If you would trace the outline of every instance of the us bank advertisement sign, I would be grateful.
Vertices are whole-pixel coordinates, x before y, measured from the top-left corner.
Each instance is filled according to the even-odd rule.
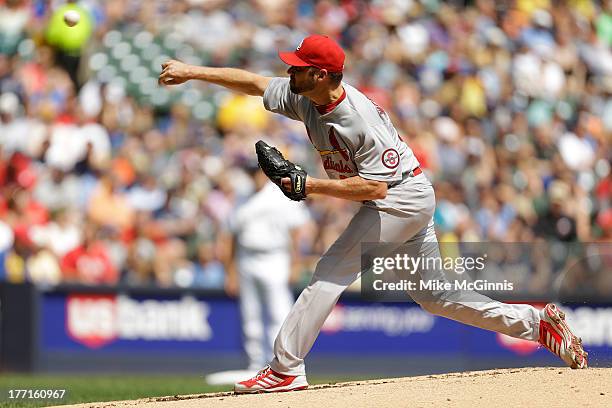
[[[158,297],[134,297],[118,294],[45,294],[43,298],[40,323],[41,327],[41,347],[48,351],[70,350],[129,351],[165,350],[181,352],[208,351],[231,351],[240,349],[240,331],[237,306],[232,300],[216,299],[212,301],[207,301],[191,296],[185,296],[168,298]]]
[[[40,344],[42,352],[73,352],[107,353],[118,352],[143,353],[160,352],[206,355],[217,352],[242,353],[240,317],[236,301],[232,299],[189,296],[131,296],[120,294],[107,294],[57,293],[49,292],[42,295],[39,324]],[[513,357],[524,358],[527,364],[536,355],[555,363],[553,356],[534,342],[525,341],[463,325],[428,313],[413,303],[374,303],[361,300],[342,300],[334,308],[324,325],[311,353],[342,356],[366,353],[370,355],[440,355],[475,358]],[[567,317],[593,358],[593,364],[609,364],[612,359],[612,305],[566,305]]]

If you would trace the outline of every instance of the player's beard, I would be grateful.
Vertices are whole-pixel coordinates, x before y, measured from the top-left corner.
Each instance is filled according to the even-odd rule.
[[[300,86],[297,85],[295,81],[295,77],[290,77],[290,89],[292,93],[297,94],[302,94],[306,92],[310,91],[314,89],[316,85],[314,79],[315,78],[308,78],[308,79],[305,83]]]

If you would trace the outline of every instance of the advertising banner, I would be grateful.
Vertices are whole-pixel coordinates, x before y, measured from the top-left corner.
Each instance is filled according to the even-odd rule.
[[[192,353],[197,352],[240,351],[240,321],[236,303],[229,299],[217,299],[208,301],[191,296],[164,297],[163,295],[146,297],[117,294],[83,294],[79,293],[61,294],[45,293],[41,303],[41,317],[40,343],[43,351],[56,351],[89,350],[97,352],[127,351],[136,353],[154,351],[185,352]]]
[[[85,352],[93,354],[120,352],[139,353],[184,353],[196,356],[205,356],[220,352],[241,354],[240,318],[236,301],[222,297],[208,298],[193,295],[175,296],[154,295],[140,296],[120,294],[50,293],[42,294],[39,339],[41,352]],[[463,325],[450,320],[431,315],[412,303],[371,303],[359,300],[342,300],[334,309],[323,327],[310,355],[346,355],[365,354],[369,356],[416,355],[422,357],[429,354],[434,358],[451,355],[471,359],[494,359],[515,357],[528,362],[532,356],[546,359],[549,353],[533,342],[525,341]],[[583,339],[585,348],[589,350],[593,365],[612,360],[612,305],[581,305],[574,308],[566,306],[568,320]],[[556,358],[550,354],[550,363],[557,364]]]

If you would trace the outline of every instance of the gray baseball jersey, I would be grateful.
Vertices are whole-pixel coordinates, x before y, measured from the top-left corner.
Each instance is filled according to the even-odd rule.
[[[325,106],[317,106],[309,99],[291,92],[288,78],[273,78],[269,84],[263,97],[265,109],[304,122],[311,143],[320,154],[324,167],[330,179],[341,179],[358,175],[366,179],[395,183],[400,182],[405,174],[418,167],[419,163],[410,148],[401,139],[385,111],[359,91],[350,85],[343,83],[344,93],[336,102]],[[366,205],[380,209],[399,206],[393,194],[384,199],[365,202]]]
[[[361,266],[361,242],[413,243],[415,250],[411,256],[440,257],[432,216],[435,209],[435,197],[432,185],[423,173],[412,178],[402,176],[420,165],[406,144],[402,142],[386,113],[353,87],[343,84],[345,94],[336,103],[323,107],[316,107],[309,99],[291,93],[288,79],[277,78],[271,81],[264,94],[264,104],[267,109],[305,123],[311,142],[320,154],[329,177],[336,179],[358,175],[364,178],[398,184],[388,190],[386,199],[365,202],[344,231],[318,262],[311,281],[301,294],[285,320],[275,341],[274,350],[275,357],[270,364],[272,369],[280,374],[305,375],[304,358],[311,348],[323,324],[345,288],[359,277]],[[410,292],[413,299],[430,312],[471,325],[500,332],[514,337],[534,340],[538,339],[539,311],[530,305],[507,305],[475,293],[424,290]],[[437,269],[422,269],[416,279],[429,280],[442,280]]]

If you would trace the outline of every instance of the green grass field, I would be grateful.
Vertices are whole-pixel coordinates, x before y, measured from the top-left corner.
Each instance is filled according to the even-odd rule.
[[[168,376],[100,375],[93,374],[71,375],[14,375],[2,374],[0,378],[0,408],[39,407],[79,403],[124,400],[152,397],[230,391],[232,386],[211,386],[206,384],[202,376]],[[64,398],[60,400],[39,400],[29,401],[24,399],[16,400],[8,400],[8,393],[10,389],[19,389],[46,390],[65,389],[66,393]],[[316,384],[345,381],[350,379],[330,378],[310,378],[309,383]]]
[[[231,386],[212,386],[205,384],[203,377],[193,376],[128,376],[74,375],[38,375],[34,376],[20,375],[5,375],[0,375],[0,407],[12,408],[23,407],[38,407],[86,402],[122,400],[161,396],[167,396],[185,394],[196,394],[231,390]],[[10,389],[66,389],[65,399],[59,400],[42,400],[28,401],[23,399],[17,400],[8,400],[8,393]]]

